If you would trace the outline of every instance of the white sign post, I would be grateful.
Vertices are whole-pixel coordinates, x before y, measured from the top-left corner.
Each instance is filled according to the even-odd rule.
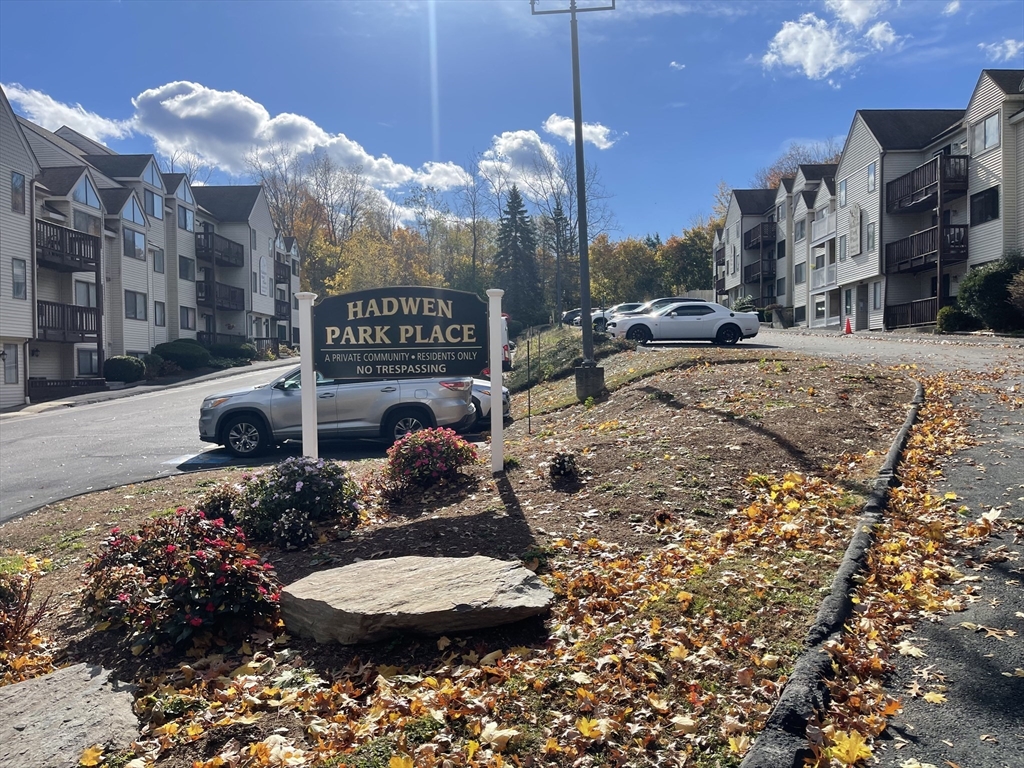
[[[488,316],[489,356],[491,403],[490,417],[491,435],[491,458],[492,474],[496,475],[504,470],[503,443],[503,393],[502,370],[503,365],[501,300],[504,291],[500,289],[488,289]]]
[[[297,292],[295,296],[299,303],[301,402],[302,439],[303,455],[318,460],[318,430],[316,400],[316,380],[314,368],[314,358],[313,303],[318,295],[311,292]]]

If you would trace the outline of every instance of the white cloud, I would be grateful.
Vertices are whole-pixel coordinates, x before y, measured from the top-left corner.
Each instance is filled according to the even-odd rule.
[[[781,66],[799,69],[810,79],[823,79],[834,71],[848,68],[857,62],[864,55],[851,49],[849,41],[835,28],[812,13],[802,14],[798,21],[786,21],[771,42],[768,51],[761,59],[766,68]]]
[[[686,68],[686,65],[677,62],[673,60],[669,63],[669,67],[674,70],[682,70]]]
[[[864,36],[876,50],[883,50],[897,43],[898,37],[892,27],[887,21],[883,21],[872,26]]]
[[[1001,42],[998,42],[978,45],[979,49],[984,50],[990,59],[997,62],[1009,62],[1018,59],[1024,51],[1024,41],[1008,38]]]
[[[598,123],[591,123],[583,122],[583,140],[592,144],[599,149],[603,150],[609,148],[615,144],[618,138],[612,130]],[[544,122],[542,126],[544,131],[561,138],[570,144],[574,142],[575,135],[573,118],[552,114]]]
[[[122,139],[132,134],[132,120],[123,121],[108,119],[87,110],[80,104],[64,104],[39,91],[26,88],[17,83],[2,85],[10,101],[18,106],[29,119],[47,129],[53,131],[65,125],[100,142],[110,139]]]
[[[486,178],[501,178],[528,187],[537,186],[535,178],[557,165],[557,152],[553,146],[543,141],[537,132],[532,130],[518,130],[505,132],[493,137],[491,147],[482,154],[479,164],[479,169]]]
[[[858,30],[866,23],[881,12],[888,3],[884,0],[826,0],[826,7],[835,14],[838,19]]]
[[[943,14],[948,16],[956,14],[960,9],[961,4],[959,0],[952,0],[947,3],[942,12]]]

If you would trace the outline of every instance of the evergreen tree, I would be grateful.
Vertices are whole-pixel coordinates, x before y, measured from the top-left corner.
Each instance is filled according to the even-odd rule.
[[[541,321],[544,314],[536,259],[537,241],[535,231],[518,188],[514,184],[509,192],[506,205],[499,220],[497,240],[497,251],[494,261],[496,284],[505,291],[502,302],[505,310],[515,319],[528,324]]]

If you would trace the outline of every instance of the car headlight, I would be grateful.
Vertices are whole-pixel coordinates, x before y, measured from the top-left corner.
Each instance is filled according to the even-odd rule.
[[[230,397],[217,397],[208,399],[203,401],[202,409],[209,409],[217,407],[230,400]]]

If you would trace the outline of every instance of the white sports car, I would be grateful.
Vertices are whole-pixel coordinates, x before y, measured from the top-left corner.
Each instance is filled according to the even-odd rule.
[[[667,305],[652,314],[615,318],[607,323],[607,331],[617,338],[625,338],[643,344],[653,341],[677,340],[684,341],[704,340],[719,344],[732,345],[741,340],[756,336],[760,327],[757,312],[736,312],[718,303],[706,302],[686,302]]]

